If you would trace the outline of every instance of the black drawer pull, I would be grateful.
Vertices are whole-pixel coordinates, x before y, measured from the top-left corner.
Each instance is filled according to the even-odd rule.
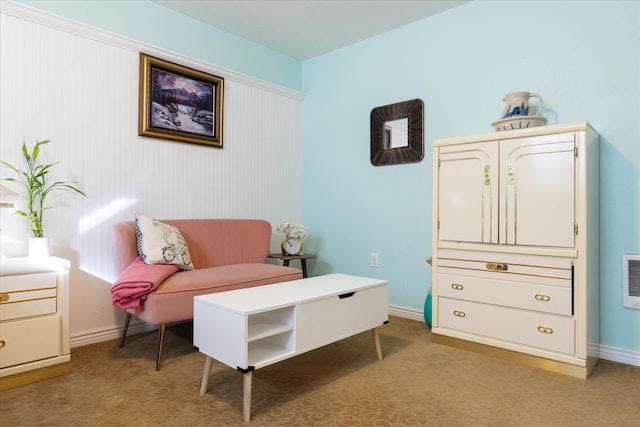
[[[350,292],[342,294],[339,295],[339,298],[342,299],[348,298],[353,296],[356,292],[354,291],[352,292]]]

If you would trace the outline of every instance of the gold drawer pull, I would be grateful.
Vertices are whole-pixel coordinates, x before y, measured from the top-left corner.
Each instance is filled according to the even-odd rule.
[[[483,181],[485,186],[489,186],[491,183],[491,166],[489,165],[485,165],[484,168],[484,181]]]
[[[465,317],[466,315],[466,313],[462,311],[458,311],[456,310],[453,312],[454,316],[461,317]]]
[[[515,169],[514,165],[508,165],[507,170],[507,183],[509,184],[513,184],[515,181]]]
[[[8,293],[0,293],[0,303],[9,301],[10,297],[10,294]]]
[[[538,326],[538,328],[537,328],[539,332],[547,334],[553,334],[553,332],[554,332],[552,328],[543,326]]]
[[[508,270],[508,266],[507,264],[499,263],[488,263],[487,262],[486,267],[488,270],[497,271],[506,271]]]
[[[4,340],[0,340],[0,348],[2,348],[6,345],[6,341]]]
[[[546,302],[550,301],[550,296],[543,294],[536,294],[535,297],[536,300]]]
[[[452,289],[459,290],[463,290],[464,286],[461,284],[452,283],[451,286]]]

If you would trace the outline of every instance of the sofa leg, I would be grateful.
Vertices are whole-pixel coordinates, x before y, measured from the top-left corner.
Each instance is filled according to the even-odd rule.
[[[160,325],[159,332],[159,342],[157,356],[156,367],[156,371],[159,371],[161,362],[162,352],[165,334],[165,330],[166,324],[165,325],[164,323]]]
[[[126,315],[124,324],[122,332],[121,341],[119,346],[121,349],[124,345],[127,330],[128,330],[129,323],[131,319],[131,313],[127,312],[126,311]]]

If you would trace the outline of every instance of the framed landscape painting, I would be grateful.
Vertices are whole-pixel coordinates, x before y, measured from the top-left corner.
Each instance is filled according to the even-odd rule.
[[[224,79],[213,75],[141,53],[140,58],[140,104],[139,135],[144,136],[205,145],[222,148],[223,144],[222,135],[223,93]]]

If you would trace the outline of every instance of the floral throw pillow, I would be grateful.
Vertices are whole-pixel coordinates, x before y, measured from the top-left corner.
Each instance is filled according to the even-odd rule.
[[[139,255],[143,258],[146,264],[172,264],[183,270],[192,270],[195,268],[192,263],[185,239],[176,227],[161,222],[137,212],[135,215],[135,228]]]

